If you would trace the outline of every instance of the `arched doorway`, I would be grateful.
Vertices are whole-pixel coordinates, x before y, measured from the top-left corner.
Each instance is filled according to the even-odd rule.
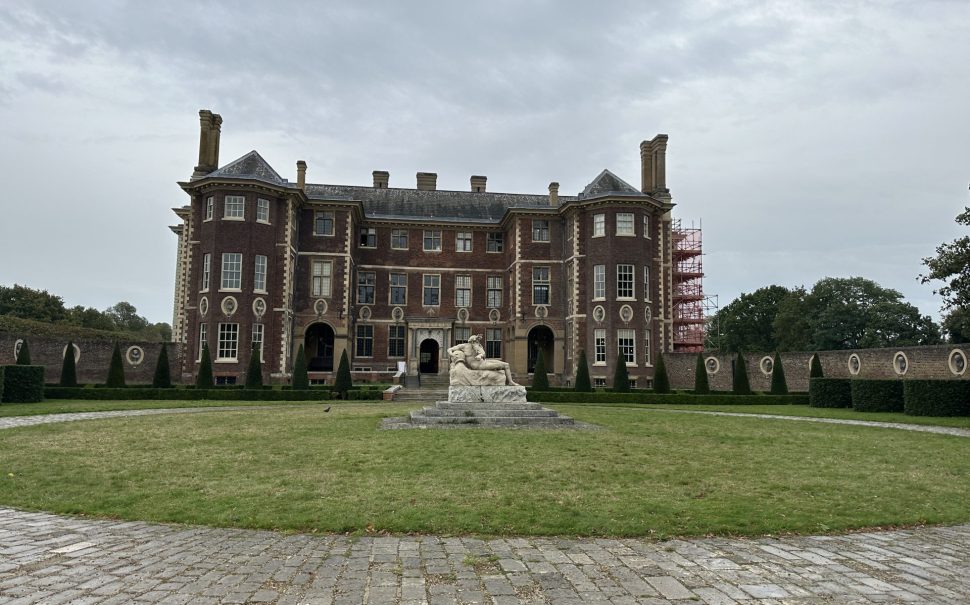
[[[554,336],[552,330],[546,326],[536,326],[529,332],[528,339],[528,372],[533,373],[540,349],[542,351],[547,372],[552,372],[555,366],[554,361]]]
[[[307,329],[304,344],[308,370],[313,371],[325,371],[330,372],[334,370],[334,330],[326,323],[315,323]]]
[[[419,372],[425,374],[437,374],[439,370],[439,356],[440,348],[438,343],[435,339],[429,338],[421,342],[419,349]]]

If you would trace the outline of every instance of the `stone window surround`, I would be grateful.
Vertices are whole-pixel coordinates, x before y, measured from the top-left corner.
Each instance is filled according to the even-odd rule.
[[[616,334],[618,361],[621,357],[625,358],[623,351],[624,348],[628,348],[632,353],[633,361],[626,361],[626,367],[638,367],[636,353],[636,330],[632,329],[617,329]],[[628,340],[629,344],[625,345],[621,342],[624,340]]]
[[[598,213],[593,215],[591,231],[591,237],[596,238],[605,237],[605,220],[606,216],[605,213]]]
[[[268,292],[267,288],[268,276],[268,257],[264,255],[255,255],[254,264],[254,293],[267,294]],[[260,277],[261,275],[263,288],[259,288]],[[260,259],[262,259],[262,271],[260,271]]]
[[[208,196],[205,201],[203,222],[213,221],[214,211],[214,196]]]
[[[358,248],[369,249],[377,249],[377,231],[375,227],[359,227],[358,232]]]
[[[547,219],[532,219],[532,242],[537,243],[550,243],[550,221]]]
[[[374,330],[374,326],[371,324],[358,324],[355,329],[354,350],[354,359],[365,358],[373,358]],[[360,354],[361,349],[365,353],[369,341],[370,354]]]
[[[464,308],[465,307],[472,307],[472,275],[455,275],[455,306]],[[467,297],[465,301],[460,300],[460,295],[461,291],[467,291]],[[467,277],[467,287],[463,287],[460,285]]]
[[[403,325],[390,325],[388,328],[388,350],[387,357],[393,359],[405,357],[406,349],[406,327]],[[394,345],[400,346],[400,354],[395,350],[391,350]]]
[[[392,229],[390,239],[392,250],[409,250],[409,229]],[[404,246],[395,246],[396,238],[400,239],[403,237]]]
[[[311,260],[311,296],[315,297],[328,298],[332,296],[332,282],[333,260]],[[317,273],[317,267],[321,267],[319,273]]]
[[[594,329],[593,366],[606,366],[606,329]],[[602,361],[599,360],[600,356],[602,357]]]
[[[238,353],[239,323],[224,323],[220,322],[218,325],[218,339],[217,354],[214,363],[238,363]],[[235,352],[234,356],[223,356],[223,352],[228,353]],[[233,341],[228,338],[234,335]]]
[[[622,263],[616,264],[616,300],[621,301],[632,301],[636,300],[635,287],[635,273],[636,275],[635,266],[637,265]],[[621,285],[626,282],[629,283],[630,296],[620,296]],[[627,279],[621,280],[621,268],[629,268],[628,281]]]
[[[436,307],[440,306],[441,300],[441,274],[435,274],[429,273],[427,274],[422,274],[422,305],[426,307]],[[428,303],[428,294],[433,291],[435,291],[435,295],[434,298],[436,302]],[[438,278],[436,279],[432,279],[429,284],[428,278]]]
[[[258,350],[261,362],[265,361],[264,357],[265,325],[261,323],[253,323],[252,328],[252,335],[251,342],[260,344]]]
[[[424,230],[422,237],[422,248],[424,252],[442,252],[442,230],[438,229],[437,230],[431,229],[433,230]],[[431,246],[429,249],[429,241]]]
[[[469,231],[460,231],[455,233],[455,244],[456,252],[463,253],[468,253],[473,252],[473,234]],[[467,242],[467,249],[465,246]]]
[[[408,273],[392,272],[388,276],[388,305],[406,305],[408,297]],[[395,291],[399,291],[403,289],[403,300],[396,302],[393,295]],[[403,276],[403,283],[395,284],[394,281],[395,276]]]
[[[220,273],[220,285],[219,292],[241,292],[242,288],[243,260],[243,254],[236,252],[223,252]],[[227,274],[238,273],[238,286],[227,285],[226,279]],[[234,264],[236,258],[226,258],[231,255],[238,258],[238,269],[231,269],[227,271],[227,262]]]
[[[636,235],[635,230],[635,214],[631,212],[618,212],[615,216],[615,235],[618,237],[635,237]],[[627,221],[627,217],[629,217],[629,231],[625,230],[621,233],[621,217],[625,217],[623,219],[624,225]]]
[[[486,236],[486,253],[493,253],[495,254],[504,252],[504,233],[488,233]],[[494,247],[498,249],[491,249]]]
[[[313,236],[322,237],[335,237],[335,211],[314,211],[312,233]],[[330,232],[318,232],[317,229],[318,224],[322,221],[326,221],[329,214],[330,228]]]
[[[605,271],[606,265],[594,265],[593,270],[593,301],[604,301],[606,298],[606,273]],[[602,280],[597,279],[602,276]]]
[[[952,349],[948,356],[947,364],[951,373],[957,376],[961,376],[965,374],[967,370],[967,355],[960,349]],[[959,357],[964,362],[962,363],[963,369],[958,371],[956,362],[954,360]]]
[[[374,304],[376,297],[376,272],[372,271],[359,271],[357,276],[356,285],[357,303],[363,305],[370,304]]]
[[[270,215],[270,200],[263,198],[258,198],[256,206],[256,222],[262,224],[271,224],[269,219]],[[260,216],[261,212],[265,207],[265,214],[266,218],[261,220]]]
[[[226,220],[245,221],[245,196],[235,195],[224,195],[224,212],[222,220]],[[230,205],[232,205],[233,210],[231,214],[230,210]],[[239,215],[235,214],[237,208],[239,213]]]

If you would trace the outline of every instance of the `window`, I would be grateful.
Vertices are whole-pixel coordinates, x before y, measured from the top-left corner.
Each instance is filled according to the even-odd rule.
[[[486,357],[500,359],[502,356],[502,330],[499,328],[486,328]]]
[[[607,385],[606,378],[602,377],[593,377],[593,386],[596,388],[605,388]]]
[[[454,327],[454,335],[455,345],[467,343],[470,337],[471,333],[471,327]]]
[[[356,329],[355,357],[373,357],[373,337],[374,325],[358,325]]]
[[[532,240],[535,242],[549,242],[549,220],[539,220],[537,219],[532,221]]]
[[[199,336],[198,353],[197,360],[201,361],[203,349],[207,343],[207,323],[199,323]]]
[[[499,253],[504,251],[504,233],[487,233],[487,244],[486,251],[492,253]]]
[[[363,271],[358,273],[358,304],[373,304],[375,300],[375,290],[376,276],[375,272]]]
[[[229,219],[244,219],[244,214],[245,198],[242,196],[226,196],[225,199],[224,218]]]
[[[206,199],[205,214],[204,220],[210,220],[213,218],[214,202],[214,197],[211,196]]]
[[[634,214],[630,213],[617,213],[616,218],[616,236],[631,236],[635,235]]]
[[[441,251],[441,230],[425,230],[423,233],[423,247],[424,251]]]
[[[487,279],[487,297],[486,306],[490,308],[500,308],[502,304],[503,277],[498,276],[489,276]]]
[[[366,248],[376,248],[376,229],[372,227],[361,227],[359,231],[359,247]]]
[[[620,264],[617,267],[617,299],[629,299],[634,298],[634,265]]]
[[[533,305],[542,305],[549,304],[549,293],[550,289],[549,280],[549,267],[533,267]]]
[[[455,279],[456,294],[455,303],[456,307],[468,307],[471,303],[471,276],[463,275],[458,275]]]
[[[267,257],[263,255],[256,255],[255,260],[254,283],[254,290],[256,291],[265,292],[267,284],[266,280],[267,276]]]
[[[629,378],[628,383],[631,389],[636,389],[637,387],[637,380],[635,379],[630,379]]]
[[[221,289],[234,289],[239,290],[241,287],[242,257],[241,253],[222,253]]]
[[[594,329],[594,364],[606,364],[606,329]]]
[[[330,211],[320,211],[314,213],[314,225],[313,234],[319,236],[334,236],[334,212]]]
[[[313,260],[311,270],[311,295],[315,297],[331,297],[332,273],[332,261]]]
[[[635,347],[635,331],[631,329],[621,329],[617,331],[618,356],[618,360],[624,360],[628,364],[636,364]]]
[[[219,323],[219,339],[217,359],[236,360],[238,353],[238,346],[239,324],[233,323]]]
[[[593,299],[605,299],[606,284],[605,269],[605,265],[594,265]]]
[[[209,287],[210,280],[211,262],[211,254],[207,253],[203,257],[202,279],[201,286],[201,291],[207,291]]]
[[[461,252],[472,252],[472,232],[458,232],[456,235],[456,251]]]
[[[426,306],[435,306],[439,305],[440,286],[440,275],[436,274],[427,274],[423,276],[423,304]]]
[[[403,273],[391,273],[389,278],[390,292],[390,304],[395,305],[402,305],[407,303],[407,275]]]
[[[258,222],[269,223],[269,216],[270,204],[269,200],[261,198],[257,200],[256,217],[256,221]]]
[[[592,237],[600,237],[605,236],[605,214],[595,214],[593,217],[593,224]]]
[[[252,327],[252,342],[254,351],[258,352],[259,358],[262,363],[263,360],[264,324],[255,323]]]
[[[644,364],[648,366],[651,365],[651,333],[649,329],[644,332]]]
[[[643,265],[643,279],[644,301],[650,301],[650,271],[649,265]]]
[[[404,229],[393,229],[391,233],[391,249],[408,249],[409,245],[408,238],[408,230]]]
[[[389,325],[388,344],[388,357],[405,357],[405,326],[401,325]]]
[[[650,219],[649,215],[645,214],[643,216],[643,238],[650,238]]]

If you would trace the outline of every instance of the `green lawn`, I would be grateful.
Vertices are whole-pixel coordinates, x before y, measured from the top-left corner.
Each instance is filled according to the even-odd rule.
[[[230,401],[208,400],[130,400],[108,401],[86,400],[79,401],[61,400],[48,400],[43,402],[33,403],[0,404],[0,417],[39,415],[61,413],[90,412],[141,409],[220,407],[289,406],[311,406],[319,404],[311,401]],[[334,402],[328,400],[328,405]]]
[[[932,417],[912,416],[901,413],[862,412],[847,408],[815,408],[805,405],[719,405],[715,406],[695,405],[680,406],[672,405],[652,405],[636,406],[658,409],[676,409],[754,414],[765,414],[791,416],[844,419],[911,424],[942,426],[962,428],[970,428],[970,417]]]
[[[557,405],[565,413],[604,428],[597,431],[420,430],[378,431],[381,416],[404,415],[411,406],[374,403],[336,404],[329,415],[319,406],[129,418],[47,425],[0,431],[0,504],[30,509],[134,519],[304,531],[381,531],[455,534],[653,536],[795,532],[813,533],[894,524],[970,522],[970,439],[884,429],[641,411],[623,408]]]

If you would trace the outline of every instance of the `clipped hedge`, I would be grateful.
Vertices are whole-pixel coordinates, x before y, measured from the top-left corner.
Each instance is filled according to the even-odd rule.
[[[701,395],[689,393],[676,393],[660,394],[649,391],[619,392],[603,392],[579,393],[570,390],[548,391],[533,391],[529,390],[526,395],[529,401],[548,403],[625,403],[648,404],[701,405],[804,405],[808,403],[808,397],[804,394],[777,395],[757,394],[742,396],[731,393],[713,393]]]
[[[210,389],[186,388],[175,389],[140,387],[114,388],[83,388],[47,387],[44,392],[48,399],[88,400],[210,400],[233,401],[312,401],[327,400],[332,398],[331,392],[327,389],[298,390],[290,389],[279,390],[266,388],[260,389],[214,388]],[[359,390],[355,389],[348,392],[347,400],[382,400],[383,391],[373,389]]]
[[[4,384],[4,379],[5,373],[4,366],[0,366],[0,402],[4,401],[3,400]]]
[[[43,401],[45,392],[44,385],[44,367],[37,365],[9,365],[4,367],[4,384],[2,401],[6,403],[30,403]]]
[[[810,407],[827,408],[852,408],[851,380],[840,378],[810,378],[809,403]]]
[[[970,416],[970,381],[956,380],[905,380],[903,389],[904,407],[905,414],[919,416]]]
[[[903,381],[897,380],[851,379],[851,389],[852,409],[863,412],[904,412],[903,391]]]

